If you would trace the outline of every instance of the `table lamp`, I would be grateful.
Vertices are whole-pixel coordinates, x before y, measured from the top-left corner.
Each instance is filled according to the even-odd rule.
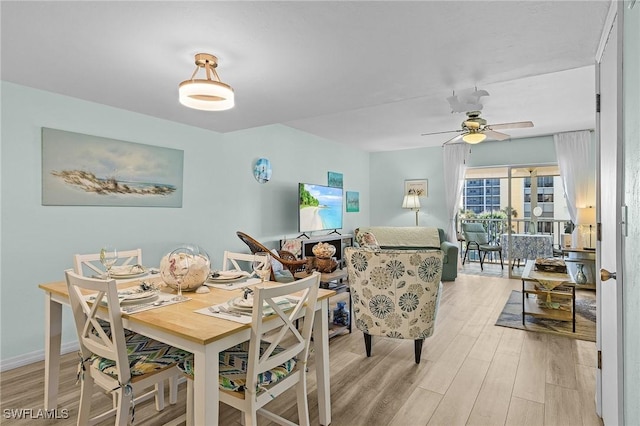
[[[589,226],[589,247],[582,247],[586,250],[596,250],[592,246],[592,237],[591,235],[593,226],[596,222],[596,212],[594,207],[588,207],[584,208],[577,208],[577,217],[576,221],[578,225]]]
[[[403,202],[402,204],[402,208],[409,209],[413,211],[415,211],[416,219],[416,226],[418,226],[418,214],[421,206],[420,205],[419,197],[417,195],[413,194],[409,194],[404,196]]]

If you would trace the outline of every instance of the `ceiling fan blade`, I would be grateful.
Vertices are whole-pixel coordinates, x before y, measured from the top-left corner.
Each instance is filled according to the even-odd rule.
[[[460,134],[446,141],[442,144],[443,146],[448,144],[452,144],[456,143],[460,140],[461,140],[464,135],[462,134]]]
[[[510,136],[504,133],[494,131],[490,129],[487,129],[482,132],[483,133],[489,138],[494,139],[500,141],[505,140],[510,138]]]
[[[492,130],[500,129],[504,129],[525,128],[534,127],[533,123],[530,121],[522,121],[520,122],[506,123],[487,125],[486,127],[490,128]]]
[[[462,132],[462,130],[451,130],[451,131],[434,132],[428,133],[424,133],[420,135],[422,136],[433,135],[449,133],[458,132]]]

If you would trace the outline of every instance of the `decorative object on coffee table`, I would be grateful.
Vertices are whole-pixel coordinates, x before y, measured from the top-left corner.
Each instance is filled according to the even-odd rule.
[[[583,264],[579,263],[576,266],[577,270],[575,278],[575,282],[578,284],[584,284],[588,281],[587,280],[586,276],[583,270],[584,266]]]

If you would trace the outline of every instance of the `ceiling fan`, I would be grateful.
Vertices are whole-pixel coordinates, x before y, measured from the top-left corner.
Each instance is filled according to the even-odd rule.
[[[487,124],[486,120],[480,117],[480,111],[466,111],[467,119],[461,123],[461,130],[456,130],[428,133],[423,133],[422,136],[449,133],[458,132],[458,135],[444,142],[443,145],[451,143],[459,143],[460,140],[470,144],[476,144],[481,142],[488,138],[494,139],[500,141],[510,138],[508,134],[495,131],[497,129],[509,129],[533,127],[532,121],[524,121],[511,123],[491,124]]]

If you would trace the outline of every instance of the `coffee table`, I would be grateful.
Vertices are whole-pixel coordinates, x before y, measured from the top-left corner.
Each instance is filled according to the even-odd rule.
[[[546,319],[565,321],[572,321],[573,331],[575,334],[575,292],[576,284],[568,273],[544,272],[535,270],[535,260],[527,260],[525,268],[522,274],[522,321],[525,326],[525,315]],[[570,302],[571,309],[570,311],[539,306],[537,299],[543,296],[549,300],[566,300]],[[536,288],[536,283],[546,287],[547,289]],[[532,294],[536,295],[536,299],[528,297]]]

